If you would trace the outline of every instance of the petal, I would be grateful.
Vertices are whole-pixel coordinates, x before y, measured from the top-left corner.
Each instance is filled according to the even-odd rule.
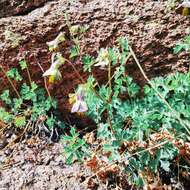
[[[180,5],[184,7],[190,8],[190,1],[185,1]]]
[[[76,102],[76,95],[74,93],[70,93],[69,96],[69,103],[72,104],[75,102]]]
[[[65,39],[64,33],[61,32],[55,39],[51,41],[46,43],[47,45],[53,47],[55,50],[58,46],[58,44],[66,40]]]
[[[52,75],[50,76],[48,82],[49,80],[49,83],[53,84],[55,81],[55,76]]]
[[[99,62],[93,66],[100,66],[101,68],[101,69],[105,67],[109,64],[109,61],[106,60],[104,61]]]
[[[50,68],[43,73],[43,77],[52,75],[56,75],[55,74],[54,68],[53,70],[51,66]]]
[[[54,76],[55,74],[55,78],[56,80],[60,80],[62,77],[62,76],[59,70],[56,70]]]
[[[88,111],[88,108],[86,102],[82,101],[80,101],[80,104],[78,112],[84,112]]]
[[[76,101],[73,105],[71,111],[71,113],[75,113],[78,112],[80,105],[80,101]]]

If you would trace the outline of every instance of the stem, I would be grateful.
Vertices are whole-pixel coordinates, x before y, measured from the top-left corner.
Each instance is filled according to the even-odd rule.
[[[157,148],[158,148],[166,144],[171,142],[172,144],[171,139],[167,139],[169,140],[166,140],[157,144],[154,145],[148,148],[134,153],[126,157],[121,158],[120,163],[126,159],[128,160],[128,159],[132,157],[140,154],[151,150]],[[102,171],[107,171],[105,170],[117,163],[119,161],[115,161],[111,163],[106,165],[106,166],[101,167],[95,174],[90,177],[91,178],[97,175]],[[177,135],[176,139],[173,140],[176,140],[181,137],[185,135],[186,134],[182,134],[178,136]]]
[[[180,117],[179,115],[178,117],[179,114],[176,110],[171,107],[171,106],[165,99],[161,94],[155,87],[153,84],[148,78],[140,64],[134,52],[130,46],[129,45],[129,49],[131,53],[131,54],[133,57],[143,76],[150,85],[152,89],[154,89],[155,92],[159,99],[161,99],[164,104],[167,105],[168,109],[169,108],[176,118],[181,124],[190,136],[190,130],[188,129],[190,126],[190,125],[184,122]]]
[[[50,99],[52,99],[50,92],[47,85],[47,81],[45,77],[44,80],[44,82],[45,88]]]
[[[110,93],[109,94],[109,100],[108,100],[110,103],[112,90],[111,77],[111,64],[109,60],[108,71],[108,75],[109,89]]]
[[[114,78],[116,73],[114,73],[110,79],[106,84],[105,87],[109,85],[109,81],[113,79]],[[130,52],[125,61],[126,63],[131,56],[131,53]]]
[[[46,78],[44,78],[44,82],[45,88],[50,99],[52,99],[50,92],[48,88]],[[42,72],[44,73],[44,70],[39,62],[37,60],[37,63]]]
[[[29,81],[31,86],[32,86],[32,82],[30,72],[28,68],[28,65],[26,68]]]
[[[85,83],[85,81],[76,68],[68,59],[64,58],[66,62],[70,64],[77,75],[82,82]]]
[[[6,74],[6,72],[2,66],[0,66],[0,68],[5,76],[7,77],[8,81],[12,87],[19,99],[21,99],[21,97],[15,86],[12,81]]]
[[[108,70],[108,76],[109,90],[110,91],[109,94],[108,102],[111,102],[112,96],[112,91],[111,76],[111,61],[109,61]],[[111,131],[114,135],[115,133],[115,132],[113,128],[111,118],[109,114],[109,110],[107,107],[107,112],[108,122],[110,126]]]

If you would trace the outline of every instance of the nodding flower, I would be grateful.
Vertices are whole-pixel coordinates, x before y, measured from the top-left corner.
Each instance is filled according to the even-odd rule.
[[[109,59],[109,53],[107,49],[102,49],[104,48],[100,49],[99,55],[98,56],[96,60],[97,63],[93,66],[100,66],[100,69],[105,69],[105,67],[109,65],[110,60]]]
[[[75,101],[76,100],[72,107],[71,112],[72,113],[82,113],[88,111],[88,108],[86,102],[84,100],[85,94],[83,90],[84,89],[79,89],[77,93],[76,92],[76,97]]]
[[[190,0],[185,0],[180,4],[179,5],[176,9],[176,10],[180,10],[180,13],[184,16],[188,16],[190,13]]]
[[[47,42],[47,44],[49,47],[50,51],[55,50],[58,46],[60,43],[65,41],[65,36],[63,32],[61,32],[55,39],[49,42]]]
[[[80,29],[80,25],[74,25],[70,27],[70,31],[72,35],[76,35]]]
[[[190,8],[190,0],[184,0],[183,3],[182,3],[179,5],[185,8],[186,6],[186,8]]]
[[[60,53],[53,53],[51,59],[51,63],[52,61],[50,68],[44,72],[43,77],[47,77],[47,76],[49,77],[49,81],[50,83],[54,83],[56,81],[61,79],[62,77],[61,72],[60,74],[59,68],[64,62],[64,58],[62,57]]]

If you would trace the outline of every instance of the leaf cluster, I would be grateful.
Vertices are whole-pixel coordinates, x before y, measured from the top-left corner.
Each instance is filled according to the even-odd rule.
[[[30,81],[28,85],[23,79],[21,73],[25,71],[29,74],[29,71],[25,60],[21,60],[19,63],[20,68],[12,68],[5,73],[4,73],[13,86],[16,83],[20,83],[20,90],[19,92],[16,90],[18,97],[15,97],[12,90],[7,89],[2,92],[0,96],[0,100],[4,103],[4,107],[0,107],[0,120],[7,124],[7,125],[13,127],[13,126],[25,129],[28,123],[32,123],[38,128],[35,124],[41,123],[46,129],[50,130],[54,127],[57,122],[57,118],[52,115],[53,110],[55,110],[57,106],[56,101],[49,97],[47,97],[45,89],[43,87],[39,87],[34,81]],[[17,86],[14,86],[13,90],[15,90]]]
[[[118,41],[117,47],[111,48],[104,50],[104,58],[97,65],[97,59],[87,54],[83,59],[83,70],[89,72],[89,77],[85,86],[85,100],[88,106],[88,111],[86,114],[94,120],[97,124],[97,139],[99,143],[98,152],[108,155],[108,159],[111,163],[116,161],[122,163],[124,160],[123,171],[127,173],[129,181],[138,187],[142,187],[147,181],[146,173],[150,172],[155,174],[161,169],[167,172],[171,172],[171,168],[175,165],[174,159],[180,156],[180,151],[176,144],[179,140],[186,142],[189,138],[182,124],[176,118],[166,104],[162,102],[155,93],[155,89],[157,90],[173,109],[177,111],[179,117],[187,124],[190,122],[190,85],[189,74],[182,74],[178,73],[164,77],[155,78],[151,82],[155,88],[154,90],[151,86],[147,85],[142,89],[144,96],[139,98],[140,87],[135,83],[131,77],[126,74],[126,63],[130,57],[130,53],[127,39],[122,37]],[[93,70],[98,68],[95,66],[101,66],[100,69],[104,69],[108,72],[107,83],[99,85],[97,80],[93,75]],[[63,137],[69,142],[67,153],[73,154],[72,140],[67,137]],[[80,150],[84,146],[79,143]],[[73,156],[69,157],[70,164]],[[123,96],[128,98],[122,99]],[[107,62],[103,62],[105,58]],[[83,156],[88,155],[83,153]],[[101,152],[99,150],[101,145]]]

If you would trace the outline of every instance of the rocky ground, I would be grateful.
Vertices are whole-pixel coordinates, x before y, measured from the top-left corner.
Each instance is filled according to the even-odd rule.
[[[11,148],[7,148],[0,156],[0,162],[1,166],[0,175],[0,190],[37,190],[35,189],[43,190],[65,190],[72,189],[81,190],[85,188],[85,183],[83,186],[82,182],[84,181],[85,177],[90,175],[87,170],[84,170],[83,166],[78,164],[77,163],[71,166],[66,166],[64,158],[61,153],[63,149],[62,145],[58,143],[50,143],[48,139],[44,140],[37,138],[31,138],[33,139],[26,140],[21,143],[16,144]]]

